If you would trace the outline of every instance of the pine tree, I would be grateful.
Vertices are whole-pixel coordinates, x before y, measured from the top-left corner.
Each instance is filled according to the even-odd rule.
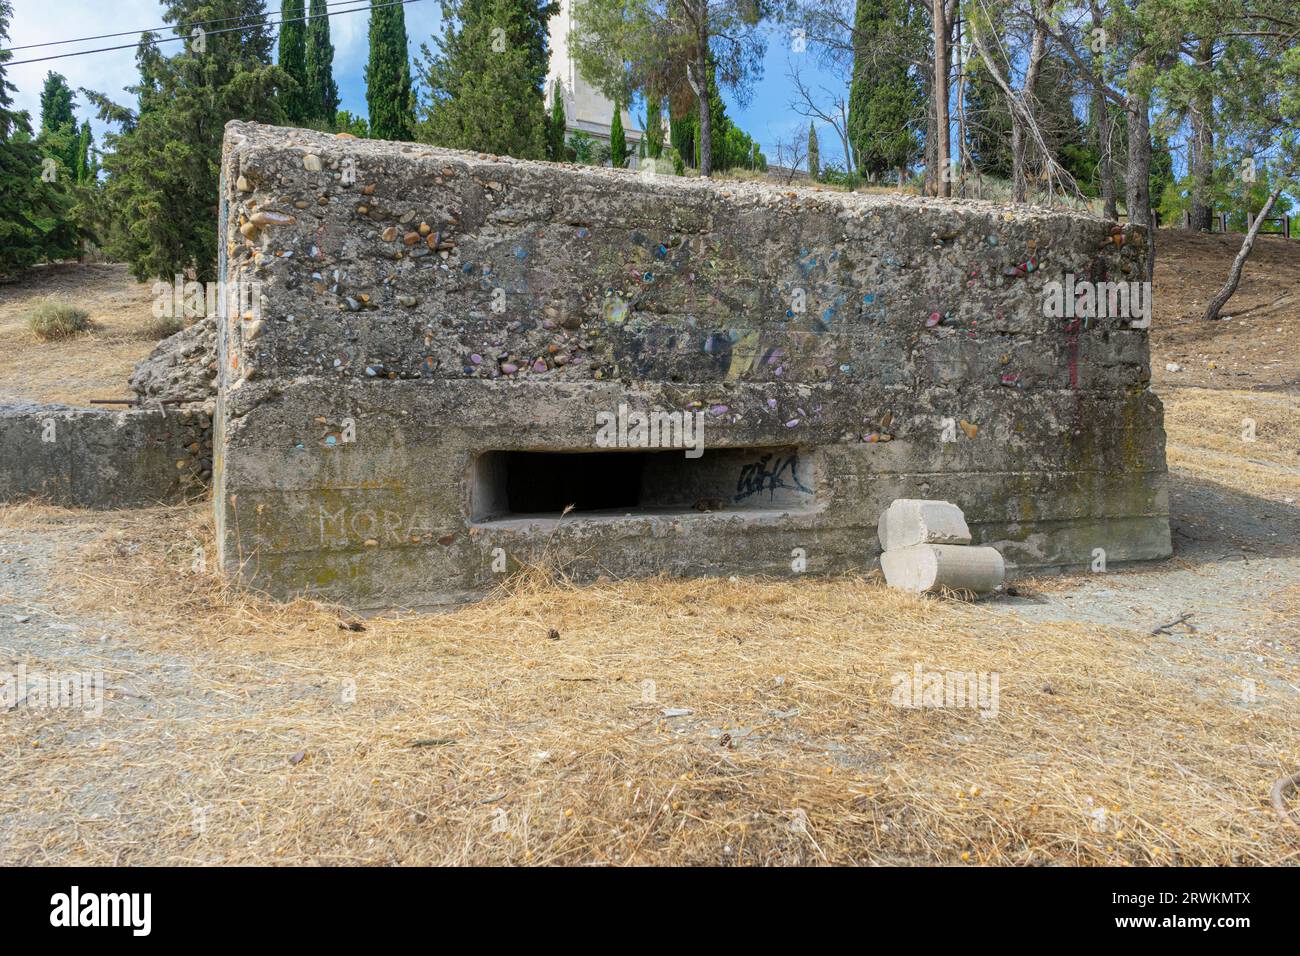
[[[73,109],[75,98],[64,77],[60,74],[50,71],[47,75],[40,98],[41,112],[41,129],[42,133],[59,131],[75,124],[75,118]]]
[[[625,166],[628,158],[628,153],[625,134],[621,119],[621,110],[615,102],[611,124],[610,143],[610,159],[612,167],[619,168]]]
[[[565,140],[567,121],[563,98],[563,88],[561,82],[557,77],[554,87],[550,114],[547,122],[546,135],[546,158],[552,161],[561,162],[566,159]]]
[[[385,0],[371,0],[369,31],[369,58],[365,68],[366,94],[369,113],[369,126],[372,137],[379,139],[411,140],[413,126],[410,66],[403,5]]]
[[[295,125],[300,125],[312,117],[312,100],[308,83],[306,64],[306,32],[304,0],[282,0],[278,48],[278,63],[281,69],[294,80],[295,85],[284,93],[282,104],[286,120]]]
[[[569,39],[577,67],[611,99],[626,103],[636,94],[669,96],[675,120],[692,105],[696,116],[694,149],[683,154],[695,156],[702,176],[722,167],[717,161],[726,132],[714,129],[714,95],[719,84],[731,91],[740,107],[747,107],[754,81],[762,76],[766,41],[761,21],[781,15],[785,5],[754,0],[583,0],[573,6],[574,26]]]
[[[370,138],[370,132],[366,118],[355,115],[346,110],[340,110],[335,113],[334,129],[341,133],[348,133],[359,138]]]
[[[810,177],[815,181],[820,179],[821,172],[820,165],[819,145],[814,123],[810,121],[808,134],[807,157],[807,164]]]
[[[224,123],[234,118],[271,123],[284,121],[278,94],[287,85],[283,71],[270,64],[274,38],[267,24],[264,0],[169,0],[164,9],[164,20],[176,24],[176,33],[187,38],[170,58],[162,56],[151,34],[145,34],[136,55],[141,81],[130,90],[138,97],[134,114],[99,96],[93,97],[103,118],[120,122],[123,131],[107,137],[105,197],[111,210],[107,239],[111,252],[128,263],[136,278],[169,277],[192,269],[200,282],[214,279],[217,262],[217,200]],[[238,31],[207,33],[201,44],[189,39],[192,23],[230,17],[245,25]]]
[[[41,108],[40,131],[36,141],[46,156],[53,158],[59,163],[61,175],[65,175],[72,180],[76,179],[78,126],[73,111],[75,96],[62,75],[52,71],[47,74],[40,98]]]
[[[480,151],[523,158],[543,158],[547,155],[548,127],[543,90],[548,63],[546,22],[556,9],[553,3],[536,0],[444,0],[442,7],[445,33],[436,40],[437,54],[422,46],[424,64],[422,79],[429,92],[429,105],[420,127],[420,140],[447,147]]]
[[[710,119],[712,146],[712,170],[725,170],[737,165],[746,164],[753,145],[752,139],[735,125],[727,114],[717,83],[710,80]],[[682,157],[699,167],[700,157],[699,117],[687,103],[688,112],[679,115],[672,112],[674,101],[670,99],[670,127],[672,143]]]
[[[11,92],[15,89],[6,79],[5,64],[14,55],[7,49],[8,27],[12,12],[11,0],[0,0],[0,275],[11,274],[47,257],[47,238],[66,212],[66,207],[56,186],[42,179],[42,153],[32,138],[29,114],[24,111],[13,110]]]
[[[1005,96],[997,86],[980,58],[973,58],[969,64],[969,74],[966,87],[967,144],[974,167],[985,175],[1006,179],[1011,178],[1012,160],[1010,147],[1011,117]]]
[[[36,143],[45,154],[58,162],[60,175],[74,182],[77,177],[77,119],[72,112],[76,99],[65,78],[60,73],[50,72],[45,75],[45,84],[40,93],[40,132],[36,137]]]
[[[310,17],[307,24],[307,38],[305,58],[306,82],[309,98],[307,119],[333,128],[339,108],[339,91],[332,72],[334,49],[331,40],[330,23],[325,0],[310,0]]]
[[[896,46],[904,39],[915,35],[918,45],[925,40],[910,16],[908,0],[857,0],[852,40],[854,57],[850,86],[848,125],[848,138],[860,173],[874,182],[885,171],[901,169],[910,164],[918,149],[916,130],[926,115],[921,84],[911,72],[906,56],[885,56],[879,50],[888,44]]]

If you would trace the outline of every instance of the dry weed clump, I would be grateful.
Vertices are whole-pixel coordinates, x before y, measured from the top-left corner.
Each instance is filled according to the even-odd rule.
[[[91,328],[89,312],[64,301],[50,299],[40,303],[29,312],[27,319],[28,328],[41,340],[46,341],[70,338]]]

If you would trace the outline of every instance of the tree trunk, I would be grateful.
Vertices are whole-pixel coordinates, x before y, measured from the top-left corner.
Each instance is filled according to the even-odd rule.
[[[1189,142],[1189,165],[1192,176],[1192,185],[1190,199],[1190,229],[1206,232],[1211,231],[1212,207],[1210,196],[1210,181],[1212,165],[1213,137],[1212,127],[1197,109],[1191,113],[1192,135]]]
[[[939,178],[936,159],[937,129],[935,110],[931,108],[926,111],[926,130],[924,142],[924,172],[923,195],[937,195]],[[923,87],[924,95],[929,101],[933,100],[933,81],[934,73],[932,55],[927,65]]]
[[[1128,80],[1128,92],[1125,100],[1128,123],[1128,158],[1126,182],[1126,200],[1129,223],[1145,227],[1148,256],[1146,280],[1151,281],[1154,275],[1155,259],[1155,232],[1152,217],[1150,190],[1150,174],[1152,155],[1149,121],[1149,96],[1138,87],[1138,75],[1144,64],[1143,58],[1139,55],[1130,62]]]
[[[708,2],[699,2],[696,9],[696,57],[694,63],[687,64],[687,80],[698,102],[699,129],[698,142],[700,176],[711,177],[712,167],[712,153],[709,54]]]
[[[1037,133],[1038,127],[1035,111],[1037,105],[1036,86],[1046,48],[1046,34],[1037,0],[1034,5],[1035,19],[1035,31],[1023,86],[1017,99],[1021,109],[1016,109],[1017,103],[1012,103],[1013,139],[1013,202],[1024,203],[1027,191],[1027,153],[1026,131],[1031,129]],[[1050,162],[1049,157],[1043,157],[1045,162]],[[1050,193],[1050,178],[1047,185]]]
[[[1046,34],[1036,1],[1035,6],[1035,33],[1031,46],[1022,87],[1018,92],[1013,88],[1008,77],[1004,76],[991,55],[983,38],[977,31],[973,33],[981,57],[1007,102],[1011,124],[1012,184],[1012,202],[1019,204],[1024,203],[1027,195],[1027,167],[1028,133],[1038,134],[1034,91],[1046,48],[1045,44]]]
[[[707,65],[700,68],[704,76],[702,83],[703,92],[698,95],[699,105],[699,147],[700,161],[699,170],[702,177],[711,177],[712,167],[711,106],[709,99],[708,88]]]
[[[958,158],[957,168],[960,172],[958,195],[966,199],[966,171],[970,168],[969,157],[969,147],[965,107],[966,68],[967,64],[962,42],[962,20],[959,6],[956,22],[954,26],[954,48],[956,56],[956,95],[958,140],[957,144]]]
[[[935,159],[936,167],[936,195],[946,197],[951,195],[950,167],[950,129],[948,108],[949,32],[945,9],[945,0],[932,0],[932,6],[935,50],[934,63],[933,96],[936,139]]]
[[[1269,196],[1264,206],[1254,219],[1239,251],[1231,267],[1227,281],[1207,308],[1203,320],[1214,320],[1218,318],[1219,312],[1235,292],[1240,280],[1244,265],[1252,249],[1261,226],[1275,202],[1279,197],[1283,187],[1279,185]]]
[[[1099,91],[1093,91],[1093,107],[1098,141],[1099,161],[1099,175],[1104,217],[1110,220],[1117,220],[1117,188],[1113,157],[1113,127],[1108,103],[1104,94]]]
[[[1016,204],[1023,204],[1026,198],[1027,182],[1025,165],[1024,121],[1013,106],[1011,113],[1012,190],[1012,202]]]
[[[1104,217],[1112,221],[1117,220],[1117,189],[1113,158],[1113,126],[1110,109],[1105,93],[1098,87],[1093,87],[1092,106],[1098,141],[1099,165],[1098,169]],[[1091,3],[1092,21],[1094,28],[1101,29],[1103,21],[1099,7],[1095,0]],[[1099,80],[1104,80],[1101,54],[1097,52],[1094,56],[1094,68]]]
[[[1207,88],[1196,93],[1190,114],[1192,136],[1189,143],[1189,166],[1192,177],[1191,200],[1191,226],[1193,230],[1209,232],[1211,228],[1212,210],[1211,191],[1213,168],[1214,132],[1214,96],[1212,88]],[[1205,71],[1212,69],[1213,38],[1201,42],[1198,52],[1198,69]]]

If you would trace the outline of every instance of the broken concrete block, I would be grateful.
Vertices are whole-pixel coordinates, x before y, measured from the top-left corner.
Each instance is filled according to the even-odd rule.
[[[948,502],[917,499],[896,499],[881,514],[878,524],[878,537],[882,550],[903,548],[918,544],[968,545],[971,540],[970,532],[960,508]]]
[[[923,544],[917,544],[906,548],[890,549],[882,554],[881,563],[887,583],[892,588],[919,593],[944,588],[952,590],[966,590],[979,594],[992,591],[1002,584],[1005,576],[1005,565],[1001,554],[993,547]]]

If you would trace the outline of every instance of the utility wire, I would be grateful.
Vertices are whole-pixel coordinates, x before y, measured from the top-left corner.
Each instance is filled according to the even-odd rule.
[[[0,49],[0,53],[29,49],[77,43],[166,30],[175,28],[176,24],[165,24],[157,27],[78,38],[15,46]],[[255,20],[267,14],[246,14],[238,17],[221,18],[208,21],[197,21],[189,26],[206,27],[210,25],[230,22]],[[326,7],[343,5],[358,2],[358,0],[327,0]]]
[[[2,62],[5,69],[14,66],[78,56],[94,53],[135,48],[139,46],[139,42],[53,55],[19,61],[10,60]],[[356,12],[365,9],[377,9],[421,1],[419,0],[389,0],[383,3],[363,3],[359,6],[326,12],[324,16],[331,17],[341,13]],[[204,36],[209,36],[233,32],[244,32],[264,24],[253,24],[240,27],[231,27],[204,32]],[[191,35],[178,35],[170,37],[156,37],[152,42],[157,43],[183,41],[191,39]],[[306,22],[311,18],[307,16],[267,22],[264,26],[275,26],[285,23]]]

